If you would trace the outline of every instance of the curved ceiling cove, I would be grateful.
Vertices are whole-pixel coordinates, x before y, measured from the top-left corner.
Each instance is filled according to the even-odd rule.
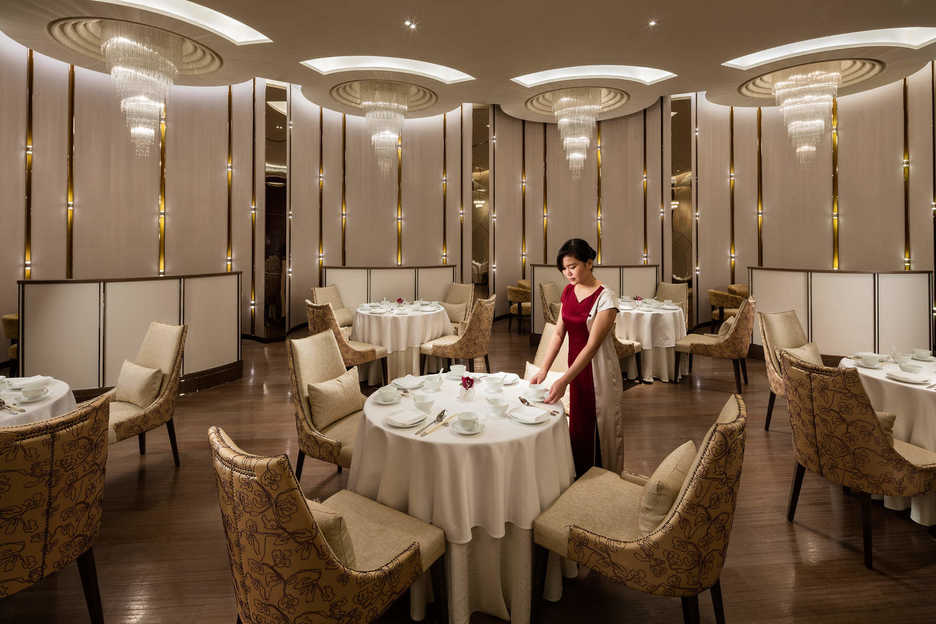
[[[447,84],[452,84],[474,80],[473,76],[456,69],[450,67],[413,59],[379,56],[336,56],[310,59],[301,62],[301,64],[322,74],[327,75],[340,72],[361,71],[386,71],[416,75],[435,80]]]
[[[156,13],[177,19],[202,28],[224,38],[238,46],[273,42],[262,33],[243,23],[220,12],[187,0],[93,0],[97,2],[133,8]]]
[[[906,27],[902,28],[879,29],[833,35],[791,43],[759,51],[723,62],[721,65],[741,70],[749,70],[756,67],[802,55],[850,48],[871,47],[898,47],[916,50],[936,42],[936,28],[922,27]]]
[[[607,79],[636,81],[648,86],[677,76],[674,73],[657,68],[625,65],[586,65],[570,67],[556,68],[513,77],[512,81],[528,88],[556,82],[584,79]]]

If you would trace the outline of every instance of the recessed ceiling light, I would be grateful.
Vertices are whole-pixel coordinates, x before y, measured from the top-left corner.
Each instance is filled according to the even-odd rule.
[[[742,70],[747,70],[763,65],[801,55],[857,47],[896,47],[919,49],[936,41],[936,28],[920,27],[898,28],[870,30],[822,37],[783,45],[763,50],[726,61],[721,65]]]
[[[324,57],[302,61],[301,64],[306,66],[324,75],[340,72],[353,71],[390,71],[418,75],[448,84],[474,80],[473,76],[450,67],[412,59],[377,56],[338,56],[334,57]]]
[[[648,23],[649,28],[650,27],[653,27],[657,25],[658,22],[655,19],[651,18]]]
[[[404,26],[410,30],[416,30],[417,26],[417,23],[412,19],[408,19],[404,20]]]
[[[239,46],[261,43],[268,43],[273,41],[253,28],[220,12],[187,0],[94,0],[104,3],[134,8],[156,13],[177,19],[199,27],[214,33]]]
[[[589,65],[551,69],[515,77],[510,79],[527,88],[554,82],[583,79],[615,79],[635,81],[648,86],[676,76],[676,74],[656,68],[622,65]]]

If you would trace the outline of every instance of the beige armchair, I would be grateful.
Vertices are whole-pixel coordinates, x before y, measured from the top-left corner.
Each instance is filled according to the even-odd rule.
[[[769,396],[764,428],[768,432],[776,396],[785,396],[785,388],[782,376],[779,357],[781,350],[789,348],[797,348],[807,344],[808,340],[795,312],[789,311],[775,313],[757,312],[762,339],[769,390]]]
[[[445,587],[441,577],[445,543],[443,530],[344,489],[321,503],[305,499],[285,455],[270,457],[251,455],[238,448],[220,427],[209,428],[211,454],[233,583],[238,622],[245,624],[266,624],[272,622],[370,622],[376,619],[425,572],[431,570],[440,605],[444,608]]]
[[[732,317],[736,316],[742,303],[747,298],[730,292],[710,289],[708,293],[712,319],[713,321],[723,322]]]
[[[508,310],[508,332],[510,332],[513,319],[517,317],[518,327],[518,333],[522,333],[522,323],[524,319],[530,320],[531,314],[532,298],[530,288],[525,286],[523,282],[530,283],[525,280],[521,280],[515,286],[508,286],[507,290]]]
[[[689,289],[688,284],[684,283],[675,283],[659,282],[654,299],[661,301],[670,300],[675,304],[680,306],[684,313],[685,322],[688,326],[688,311]]]
[[[18,314],[5,314],[0,319],[5,337],[10,343],[7,349],[7,354],[9,361],[9,376],[16,376],[18,368],[18,340],[19,336],[18,331]]]
[[[540,283],[539,287],[544,319],[546,323],[557,324],[561,314],[561,291],[557,283],[546,281]]]
[[[146,450],[146,432],[162,425],[166,425],[175,467],[181,466],[173,421],[187,333],[187,325],[168,325],[152,321],[133,363],[148,368],[159,369],[163,376],[159,391],[151,404],[144,408],[132,403],[116,400],[117,388],[113,389],[105,395],[110,399],[110,420],[108,438],[111,445],[137,435],[140,455],[144,455]]]
[[[627,339],[620,335],[617,330],[616,317],[615,322],[612,328],[612,332],[616,354],[618,359],[621,363],[622,377],[626,379],[627,373],[623,361],[631,357],[634,357],[637,370],[637,380],[639,384],[643,381],[641,357],[642,349],[641,343],[637,341]]]
[[[457,306],[464,305],[464,311],[460,318],[456,320],[452,318],[450,313],[450,322],[452,333],[459,334],[463,332],[472,308],[474,293],[474,285],[454,282],[449,286],[443,303]]]
[[[346,368],[348,368],[379,360],[384,384],[389,382],[388,374],[387,349],[381,345],[377,345],[351,340],[345,336],[339,327],[330,304],[314,304],[306,299],[307,316],[309,333],[313,335],[325,331],[333,331]]]
[[[737,283],[733,284],[729,284],[727,287],[728,292],[735,295],[746,299],[750,297],[750,293],[749,286],[743,283]]]
[[[25,589],[77,560],[91,623],[103,624],[103,617],[92,545],[100,530],[108,444],[108,398],[103,396],[79,406],[63,416],[30,424],[0,429],[0,454],[3,458],[0,506],[4,529],[0,544],[0,599]]]
[[[871,495],[910,497],[936,492],[936,453],[893,438],[883,427],[865,392],[856,369],[840,369],[811,364],[784,351],[779,354],[790,414],[795,462],[795,472],[787,512],[787,521],[793,521],[803,477],[807,469],[836,484],[842,485],[860,493],[862,501],[862,518],[865,566],[872,569]]]
[[[733,321],[722,327],[719,334],[689,334],[678,341],[675,348],[675,368],[679,370],[681,353],[689,353],[690,373],[692,372],[692,359],[694,355],[700,355],[731,360],[733,365],[737,393],[742,395],[742,372],[745,385],[748,383],[746,364],[746,360],[752,337],[755,303],[753,299],[748,299],[741,302],[737,316]]]
[[[465,331],[460,335],[446,335],[420,345],[420,368],[425,375],[428,365],[428,356],[437,357],[445,359],[445,367],[450,366],[452,360],[467,360],[468,370],[474,371],[474,358],[484,357],[486,371],[491,372],[488,351],[491,333],[496,295],[489,298],[477,300],[469,317]]]
[[[732,395],[701,443],[673,503],[659,524],[649,531],[641,528],[642,501],[648,477],[625,472],[620,475],[597,467],[591,468],[534,521],[533,530],[537,553],[535,604],[541,594],[546,549],[568,558],[632,589],[654,595],[681,598],[685,622],[699,622],[698,594],[710,588],[717,622],[725,622],[719,577],[725,561],[740,483],[745,443],[746,408],[740,396]]]
[[[328,286],[326,287],[314,287],[310,289],[311,301],[317,304],[331,304],[336,321],[346,339],[349,338],[353,321],[353,311],[346,307],[336,286]]]

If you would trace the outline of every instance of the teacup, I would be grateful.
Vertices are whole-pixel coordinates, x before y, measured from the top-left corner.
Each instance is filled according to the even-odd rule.
[[[455,364],[450,367],[451,373],[460,377],[464,376],[466,370],[466,366],[459,364]]]
[[[435,375],[428,375],[424,377],[423,387],[427,390],[433,391],[438,390],[441,384],[442,380],[439,375],[433,374]]]
[[[541,401],[545,399],[548,391],[548,387],[544,384],[529,384],[529,394],[533,399],[537,401]]]
[[[488,397],[487,402],[492,412],[496,416],[504,416],[509,405],[507,401],[499,397]]]
[[[898,364],[901,371],[914,374],[921,372],[922,366],[918,364],[914,364],[909,361],[903,361]]]
[[[413,399],[415,407],[421,411],[428,414],[431,410],[433,405],[433,399],[424,393],[413,393]]]
[[[480,421],[478,415],[473,412],[462,412],[457,414],[456,421],[461,428],[466,431],[473,431],[478,429],[480,425]]]
[[[876,353],[865,352],[863,353],[857,354],[859,363],[863,366],[868,367],[877,367],[879,363],[879,357]]]
[[[503,377],[501,376],[492,375],[487,377],[483,378],[483,386],[488,393],[495,394],[502,392],[503,387]]]
[[[915,348],[913,351],[913,357],[919,359],[925,360],[931,358],[931,351],[928,349],[919,348]]]

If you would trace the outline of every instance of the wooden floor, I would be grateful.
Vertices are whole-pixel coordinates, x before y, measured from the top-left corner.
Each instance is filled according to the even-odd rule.
[[[106,622],[233,624],[235,618],[231,583],[207,442],[207,427],[220,424],[244,448],[255,453],[296,455],[296,432],[288,394],[288,373],[283,343],[266,344],[244,341],[245,377],[236,382],[180,398],[175,419],[182,461],[180,470],[173,467],[165,427],[149,433],[146,457],[140,457],[134,439],[110,447],[105,494],[103,528],[94,546]],[[763,363],[751,360],[748,365],[751,381],[745,393],[749,416],[742,484],[722,585],[728,622],[891,623],[936,621],[936,542],[908,517],[876,506],[873,510],[875,571],[866,570],[862,565],[859,502],[811,473],[806,476],[794,525],[785,522],[785,507],[793,470],[790,430],[784,400],[777,400],[771,433],[763,432],[763,421],[768,395]],[[627,435],[625,453],[631,470],[648,474],[669,451],[687,439],[699,442],[734,387],[730,363],[697,358],[694,375],[679,385],[657,383],[630,387],[623,396]],[[642,595],[593,575],[566,582],[564,600],[544,607],[543,622],[682,622],[679,600]],[[0,622],[63,623],[88,621],[77,569],[73,565],[33,587],[0,602]],[[508,335],[505,321],[496,322],[490,358],[495,369],[522,372],[524,360],[533,358],[526,336]],[[338,476],[334,467],[307,459],[302,484],[308,497],[325,497],[346,485],[347,471]],[[408,622],[405,597],[383,619],[388,622]],[[714,622],[709,595],[702,596],[703,621]],[[492,618],[475,613],[473,622],[493,622]]]

